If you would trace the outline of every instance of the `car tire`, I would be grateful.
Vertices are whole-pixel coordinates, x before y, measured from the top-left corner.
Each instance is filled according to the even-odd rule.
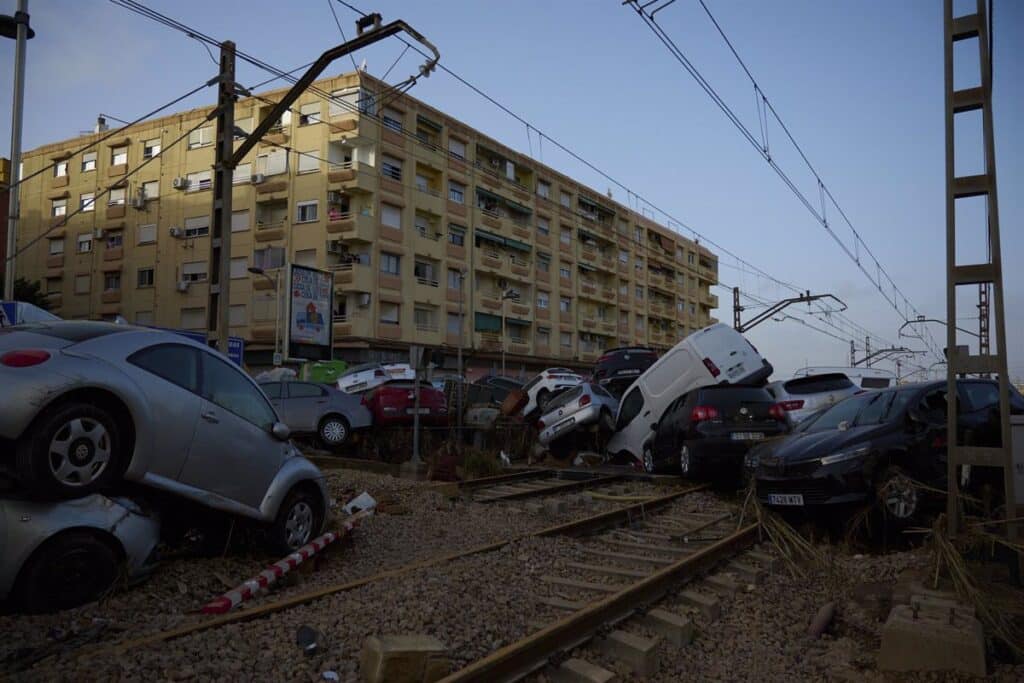
[[[321,527],[324,513],[322,509],[323,501],[309,489],[302,487],[296,487],[289,492],[279,509],[275,522],[270,526],[268,542],[270,550],[282,556],[292,553],[313,540]]]
[[[72,530],[53,537],[44,542],[21,568],[13,596],[18,606],[26,612],[43,613],[73,608],[100,598],[113,587],[120,573],[121,560],[116,550],[92,532],[85,530]]]
[[[116,419],[103,408],[85,403],[71,402],[57,405],[43,412],[29,428],[16,449],[16,473],[23,484],[31,493],[54,498],[81,497],[104,489],[121,477],[127,464],[125,448]]]
[[[343,417],[339,415],[329,415],[322,419],[318,429],[318,435],[321,442],[326,448],[334,450],[339,448],[348,441],[351,433],[351,429],[347,420]]]
[[[536,402],[537,408],[537,412],[542,415],[545,411],[547,406],[551,399],[551,393],[548,389],[543,389],[538,392]]]
[[[653,454],[649,446],[644,446],[642,454],[642,464],[644,472],[648,474],[654,474],[658,471],[653,457]]]
[[[921,507],[921,496],[918,487],[908,475],[900,468],[896,466],[890,466],[882,474],[876,487],[878,503],[884,516],[901,524],[913,519]]]

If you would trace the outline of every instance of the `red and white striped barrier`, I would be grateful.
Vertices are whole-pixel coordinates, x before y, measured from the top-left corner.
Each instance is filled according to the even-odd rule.
[[[267,588],[283,576],[330,544],[348,534],[369,511],[363,511],[351,516],[343,525],[339,532],[327,532],[286,557],[271,565],[254,577],[203,606],[201,612],[205,614],[225,614],[239,604],[252,598],[260,591]]]

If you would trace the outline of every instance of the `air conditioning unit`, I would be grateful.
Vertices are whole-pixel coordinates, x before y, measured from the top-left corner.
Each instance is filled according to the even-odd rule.
[[[328,240],[327,243],[327,252],[331,254],[339,254],[339,255],[343,253],[342,242],[341,240]]]
[[[358,306],[362,307],[366,307],[370,305],[371,297],[371,293],[360,293],[357,300]]]
[[[342,192],[335,190],[330,190],[327,194],[327,199],[328,203],[342,203]]]
[[[184,230],[179,227],[170,227],[169,232],[170,236],[176,238],[182,238],[184,235]]]
[[[177,177],[172,180],[172,186],[174,189],[185,190],[189,187],[189,179],[186,177]]]
[[[96,228],[94,231],[94,235],[96,239],[100,239],[103,238],[104,234],[104,229],[102,228]]]
[[[177,291],[183,293],[188,291],[190,284],[190,282],[186,280],[176,282],[176,287]]]
[[[259,173],[251,175],[251,184],[260,184],[264,182],[266,178],[265,174]]]

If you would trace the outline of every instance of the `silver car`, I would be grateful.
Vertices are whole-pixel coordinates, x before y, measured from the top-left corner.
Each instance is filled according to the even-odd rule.
[[[614,427],[614,416],[618,406],[618,401],[599,385],[588,382],[566,389],[552,399],[547,405],[546,411],[538,421],[539,439],[540,444],[546,446],[556,439],[582,427],[595,425],[610,433]]]
[[[368,428],[372,425],[372,415],[358,396],[349,394],[332,387],[309,382],[291,381],[259,383],[262,389],[292,432],[318,436],[323,445],[332,449],[340,447],[348,441],[353,430]]]
[[[222,354],[178,334],[145,328],[88,321],[55,321],[0,329],[0,401],[0,464],[12,469],[21,486],[34,495],[60,498],[77,497],[103,490],[122,479],[160,489],[228,513],[265,523],[273,547],[287,552],[308,542],[321,528],[327,512],[327,494],[322,473],[288,442],[289,432],[255,382]]]
[[[792,424],[796,424],[847,397],[863,391],[843,373],[827,373],[798,377],[783,381],[776,381],[768,384],[765,388],[787,414]]]

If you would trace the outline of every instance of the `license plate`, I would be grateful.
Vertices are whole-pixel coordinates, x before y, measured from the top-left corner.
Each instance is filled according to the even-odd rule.
[[[621,376],[636,375],[640,374],[640,369],[625,369],[617,372],[617,376]]]
[[[557,424],[556,431],[560,431],[571,426],[575,423],[575,417],[571,417],[566,420]]]
[[[803,506],[804,503],[802,494],[769,494],[768,497],[769,504],[773,505],[788,506]]]
[[[430,410],[429,408],[419,408],[419,414],[429,414]],[[407,408],[406,410],[407,414],[415,414],[416,410],[413,408]]]
[[[760,440],[764,439],[764,433],[760,432],[735,432],[731,434],[731,440],[742,441]]]

